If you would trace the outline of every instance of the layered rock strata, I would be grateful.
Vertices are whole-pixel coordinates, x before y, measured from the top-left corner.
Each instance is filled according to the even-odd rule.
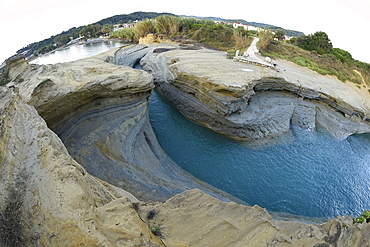
[[[10,89],[0,88],[1,99],[0,104],[1,113],[0,120],[0,180],[0,246],[118,246],[139,245],[143,243],[147,246],[164,246],[161,242],[142,221],[133,208],[129,208],[130,201],[139,201],[131,194],[98,179],[92,176],[69,155],[67,150],[56,134],[48,128],[45,122],[38,114],[36,110],[21,99],[17,93]],[[119,230],[115,229],[116,222],[105,215],[110,213],[111,208],[105,206],[114,200],[125,203],[120,216],[126,219],[126,224],[121,226]]]
[[[283,60],[277,61],[277,70],[251,64],[237,63],[226,59],[224,53],[206,49],[192,49],[179,46],[166,46],[167,50],[163,52],[150,52],[141,61],[142,67],[152,74],[160,92],[182,112],[185,116],[206,126],[218,132],[240,139],[253,140],[279,136],[283,133],[289,132],[292,124],[299,127],[309,129],[315,129],[317,125],[322,126],[339,139],[343,139],[354,133],[370,132],[370,100],[369,93],[365,90],[360,90],[350,83],[344,83],[331,76],[323,76],[308,69]]]
[[[158,143],[149,122],[148,109],[148,103],[153,87],[152,76],[143,70],[136,70],[126,66],[116,65],[111,62],[117,59],[122,63],[123,59],[113,55],[122,51],[117,49],[107,53],[74,62],[40,66],[36,65],[27,65],[25,60],[21,67],[22,69],[15,78],[23,77],[21,81],[16,79],[9,85],[16,88],[23,99],[35,108],[48,125],[62,140],[73,158],[79,163],[91,174],[114,185],[129,191],[135,192],[135,196],[142,200],[157,201],[167,199],[175,194],[191,188],[201,188],[215,196],[222,197],[215,193],[216,189],[197,180],[182,170],[163,152]],[[138,58],[127,56],[126,61],[136,60]],[[142,50],[134,48],[136,52]]]
[[[239,247],[250,246],[256,247],[269,246],[311,246],[315,247],[344,246],[368,246],[370,237],[366,234],[370,233],[370,224],[353,224],[353,220],[348,217],[338,217],[320,225],[308,224],[298,222],[274,220],[268,212],[258,206],[249,207],[230,202],[222,202],[205,194],[198,190],[191,190],[175,196],[164,203],[150,204],[139,204],[137,211],[150,227],[159,227],[163,242],[167,246],[227,246]]]
[[[117,50],[114,55],[113,63],[119,65],[123,65],[133,67],[140,62],[141,59],[148,53],[154,49],[144,45],[134,45],[134,46],[122,48]]]
[[[93,176],[70,156],[69,151],[74,152],[78,159],[91,162],[99,174],[104,173],[104,165],[122,164],[115,172],[127,171],[129,179],[124,180],[124,184],[138,184],[135,186],[127,185],[135,193],[141,194],[147,189],[134,178],[140,177],[157,189],[150,193],[161,198],[166,194],[158,184],[172,189],[176,185],[179,190],[184,190],[184,184],[193,185],[195,181],[183,183],[182,179],[190,178],[175,167],[166,167],[158,163],[159,157],[164,155],[149,132],[147,120],[147,99],[153,87],[151,76],[142,71],[106,63],[114,60],[110,53],[72,63],[42,66],[31,65],[19,60],[20,67],[11,69],[12,81],[8,88],[0,87],[0,179],[0,246],[208,246],[368,246],[370,239],[370,224],[353,224],[352,218],[346,217],[330,220],[326,223],[318,225],[275,220],[264,210],[257,206],[249,207],[230,202],[223,202],[196,189],[179,194],[164,202],[150,203],[139,202],[132,194]],[[149,161],[147,167],[142,167],[143,160]],[[68,151],[61,139],[70,146]],[[86,167],[92,164],[84,163]],[[105,177],[110,180],[110,174]],[[55,134],[50,128],[60,135]]]

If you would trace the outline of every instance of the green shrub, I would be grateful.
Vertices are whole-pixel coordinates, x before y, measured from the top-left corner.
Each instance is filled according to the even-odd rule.
[[[347,60],[343,63],[337,58],[335,54],[327,54],[321,55],[315,51],[307,51],[300,48],[287,42],[271,42],[263,52],[261,49],[261,54],[274,58],[281,58],[292,61],[301,66],[307,67],[323,75],[333,75],[343,82],[349,81],[356,84],[370,86],[370,64],[364,63],[356,60]],[[339,49],[335,49],[336,52],[342,54],[348,59],[350,59],[350,55]]]
[[[161,236],[162,234],[161,233],[161,229],[160,228],[155,226],[151,226],[150,229],[152,233],[156,236]]]
[[[175,16],[166,15],[162,15],[157,18],[155,24],[155,28],[158,34],[159,33],[164,34],[168,36],[170,36],[170,35],[178,32],[179,31],[180,23],[180,18]]]
[[[39,83],[42,84],[48,81],[53,81],[51,79],[47,78],[44,79]]]
[[[302,57],[295,57],[294,59],[293,57],[293,62],[301,66],[302,66],[306,67],[307,65],[305,59]]]
[[[10,80],[8,79],[4,79],[0,82],[0,86],[3,86],[10,82]]]
[[[133,30],[135,33],[137,37],[142,37],[146,36],[146,35],[151,33],[155,33],[155,26],[154,22],[148,19],[145,20],[140,22],[136,24]]]
[[[111,32],[110,38],[118,38],[129,41],[130,42],[137,42],[138,40],[137,34],[134,30],[134,28],[124,28],[122,29],[121,29],[112,33]]]
[[[364,212],[358,217],[353,221],[356,223],[362,223],[366,221],[366,223],[369,223],[370,221],[370,211],[366,210],[364,210]]]
[[[328,36],[325,32],[314,32],[316,33],[305,36],[307,35],[302,35],[297,38],[293,43],[297,45],[303,49],[310,51],[315,51],[319,53],[319,54],[323,54],[330,53],[333,47],[331,42]]]
[[[259,32],[259,37],[260,39],[257,45],[260,50],[266,50],[267,48],[274,39],[274,34],[269,30],[264,30]]]
[[[333,48],[332,50],[332,54],[339,60],[342,62],[345,62],[353,60],[352,55],[348,52],[344,50],[337,48]]]
[[[230,59],[234,58],[236,54],[236,50],[234,49],[230,49],[232,50],[228,50],[227,53],[227,58]]]

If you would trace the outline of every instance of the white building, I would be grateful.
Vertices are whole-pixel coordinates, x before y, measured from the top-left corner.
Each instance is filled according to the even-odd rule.
[[[133,23],[117,24],[113,25],[113,31],[117,31],[121,29],[126,28],[134,27],[135,25],[138,21],[136,21]]]
[[[242,27],[246,30],[249,31],[258,31],[262,28],[257,27],[242,23],[234,22],[233,25],[234,28],[237,28],[241,26]]]

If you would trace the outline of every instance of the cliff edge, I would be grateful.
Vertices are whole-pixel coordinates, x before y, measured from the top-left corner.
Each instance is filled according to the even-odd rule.
[[[9,70],[10,85],[0,88],[0,179],[0,245],[7,246],[249,246],[368,246],[370,239],[370,224],[354,224],[352,217],[339,217],[322,224],[313,224],[276,220],[265,210],[257,206],[250,207],[217,199],[211,195],[226,199],[217,190],[191,177],[166,158],[165,154],[158,146],[147,119],[147,102],[153,87],[152,76],[144,71],[138,71],[126,66],[112,64],[116,50],[91,58],[64,64],[38,66],[19,61],[20,66]],[[152,202],[155,198],[168,199],[163,202]]]
[[[313,130],[319,125],[323,127],[334,136],[341,140],[355,133],[364,133],[370,131],[370,94],[365,90],[360,90],[350,83],[344,83],[332,76],[323,76],[313,71],[284,60],[276,60],[277,70],[252,64],[234,62],[227,59],[225,53],[198,47],[166,45],[153,50],[141,60],[142,67],[152,74],[160,92],[188,118],[200,123],[215,131],[243,140],[256,140],[279,136],[290,131],[292,125],[302,128]]]

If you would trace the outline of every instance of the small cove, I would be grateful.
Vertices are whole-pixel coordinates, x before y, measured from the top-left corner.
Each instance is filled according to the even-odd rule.
[[[245,143],[228,138],[207,129],[188,120],[164,99],[154,92],[151,99],[150,108],[150,120],[159,142],[162,147],[173,160],[184,169],[196,177],[245,201],[251,205],[257,204],[271,211],[282,212],[311,217],[334,217],[338,215],[359,215],[363,210],[370,208],[370,182],[369,178],[370,158],[370,134],[354,135],[345,140],[340,142],[336,140],[328,133],[320,129],[312,132],[293,128],[293,137],[274,146],[260,149],[249,148]]]
[[[118,41],[111,40],[113,41],[107,41],[94,42],[78,45],[79,44],[72,45],[67,47],[50,53],[39,57],[32,61],[31,63],[38,64],[53,64],[58,63],[69,62],[84,58],[93,56],[102,53],[111,49],[120,47],[126,43]]]
[[[177,110],[154,91],[150,103],[150,120],[158,140],[165,152],[181,167],[196,177],[245,201],[251,205],[257,204],[271,211],[282,212],[311,217],[334,217],[338,215],[358,215],[365,209],[370,209],[370,134],[354,135],[341,142],[336,141],[331,135],[322,130],[311,132],[294,128],[292,137],[275,145],[264,148],[251,148],[243,142],[231,139],[216,133],[192,122],[183,117]],[[48,55],[51,60],[41,63],[53,63],[71,61],[94,55],[122,45],[122,44],[100,42],[68,48]]]

